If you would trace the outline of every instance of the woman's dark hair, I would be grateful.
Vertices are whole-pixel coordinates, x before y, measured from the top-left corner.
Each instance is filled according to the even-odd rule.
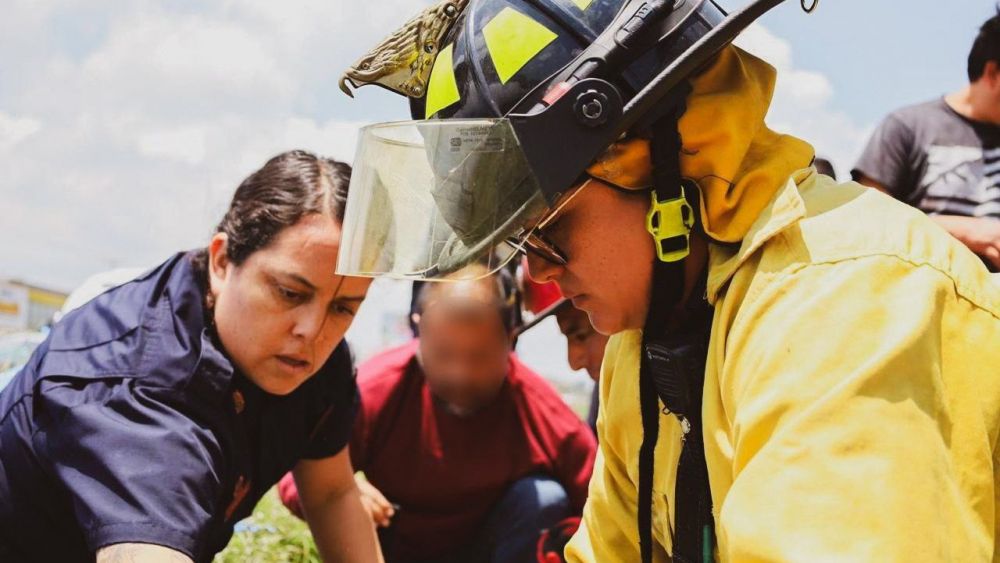
[[[970,82],[975,82],[981,78],[984,73],[987,62],[994,61],[1000,64],[1000,7],[998,13],[982,25],[974,42],[968,58],[968,74]]]
[[[282,230],[295,224],[305,216],[318,213],[325,213],[343,223],[351,169],[349,165],[301,150],[294,150],[277,155],[245,179],[236,190],[228,210],[214,231],[227,234],[226,255],[233,264],[240,265],[253,253],[267,246]],[[194,257],[195,269],[207,276],[207,251],[202,251]]]

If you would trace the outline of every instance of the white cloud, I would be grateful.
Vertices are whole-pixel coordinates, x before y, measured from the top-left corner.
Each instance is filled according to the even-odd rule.
[[[161,157],[194,165],[203,162],[206,152],[206,132],[204,127],[183,127],[149,132],[140,135],[137,142],[139,152],[144,155],[152,157]]]
[[[39,120],[28,117],[19,117],[0,112],[0,151],[4,151],[8,150],[39,131],[42,126]]]
[[[273,107],[289,103],[300,83],[288,76],[263,39],[234,22],[215,21],[203,17],[167,15],[151,20],[148,15],[137,15],[114,26],[107,42],[85,60],[81,69],[88,90],[100,92],[102,100],[125,105],[158,106],[168,110],[173,105],[177,110],[207,108],[216,109],[248,107],[247,103],[267,103]]]
[[[733,43],[767,61],[778,69],[790,69],[792,65],[792,50],[790,44],[774,35],[760,24],[755,23],[742,32]]]
[[[377,3],[306,0],[290,5],[261,0],[211,0],[191,4],[149,0],[131,2],[62,0],[42,1],[12,0],[0,22],[0,76],[17,76],[0,87],[0,166],[5,172],[0,187],[5,235],[0,251],[0,277],[14,276],[69,289],[96,271],[115,266],[148,265],[177,250],[203,244],[239,182],[271,156],[284,150],[300,148],[350,161],[366,104],[350,102],[335,89],[340,71],[379,38],[427,3],[420,0],[389,0]],[[391,100],[404,112],[404,101]]]

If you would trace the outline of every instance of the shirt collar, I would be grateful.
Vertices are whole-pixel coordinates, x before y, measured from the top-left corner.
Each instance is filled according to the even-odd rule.
[[[162,308],[157,307],[154,323],[155,329],[158,333],[177,335],[178,339],[187,346],[197,346],[198,358],[195,369],[215,391],[223,392],[229,388],[235,371],[234,366],[219,344],[217,338],[213,337],[214,328],[210,326],[210,314],[205,308],[205,288],[197,278],[198,274],[193,265],[194,252],[180,254],[175,267],[164,284],[167,298],[160,301]],[[179,353],[190,353],[187,349]]]
[[[229,388],[234,377],[235,371],[234,366],[228,358],[216,345],[209,328],[205,327],[201,334],[201,345],[200,354],[196,369],[198,373],[208,376],[209,382],[216,391],[223,391]]]
[[[806,206],[800,193],[800,186],[815,178],[815,169],[810,167],[794,172],[759,215],[741,242],[730,245],[716,244],[709,244],[709,270],[706,291],[708,302],[714,305],[723,288],[735,274],[738,268],[768,241],[807,216]]]

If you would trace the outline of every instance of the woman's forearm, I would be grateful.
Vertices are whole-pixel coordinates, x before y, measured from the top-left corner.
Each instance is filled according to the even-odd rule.
[[[98,550],[96,556],[97,563],[192,563],[191,559],[185,554],[163,546],[141,543],[121,543],[104,547]]]
[[[361,563],[382,562],[382,557],[373,522],[362,506],[359,492],[355,486],[337,494],[331,494],[321,502],[304,507],[309,524],[321,555],[325,562],[340,562]]]

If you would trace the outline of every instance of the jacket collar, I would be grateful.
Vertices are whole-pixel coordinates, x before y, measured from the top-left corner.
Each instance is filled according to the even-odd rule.
[[[209,315],[205,308],[204,288],[193,265],[194,252],[177,254],[173,259],[175,263],[160,280],[150,280],[159,287],[154,293],[155,297],[144,322],[150,337],[171,339],[169,345],[163,341],[157,348],[163,354],[167,349],[173,355],[197,354],[197,360],[193,367],[199,378],[217,393],[228,389],[236,372],[235,368],[213,334],[214,330],[210,325]],[[164,358],[149,358],[156,362],[163,362]]]
[[[709,270],[706,291],[706,297],[713,306],[724,287],[735,274],[739,267],[743,264],[763,245],[789,227],[806,217],[808,211],[799,190],[816,178],[815,168],[810,167],[795,171],[764,208],[741,241],[730,245],[713,243],[709,245]]]

